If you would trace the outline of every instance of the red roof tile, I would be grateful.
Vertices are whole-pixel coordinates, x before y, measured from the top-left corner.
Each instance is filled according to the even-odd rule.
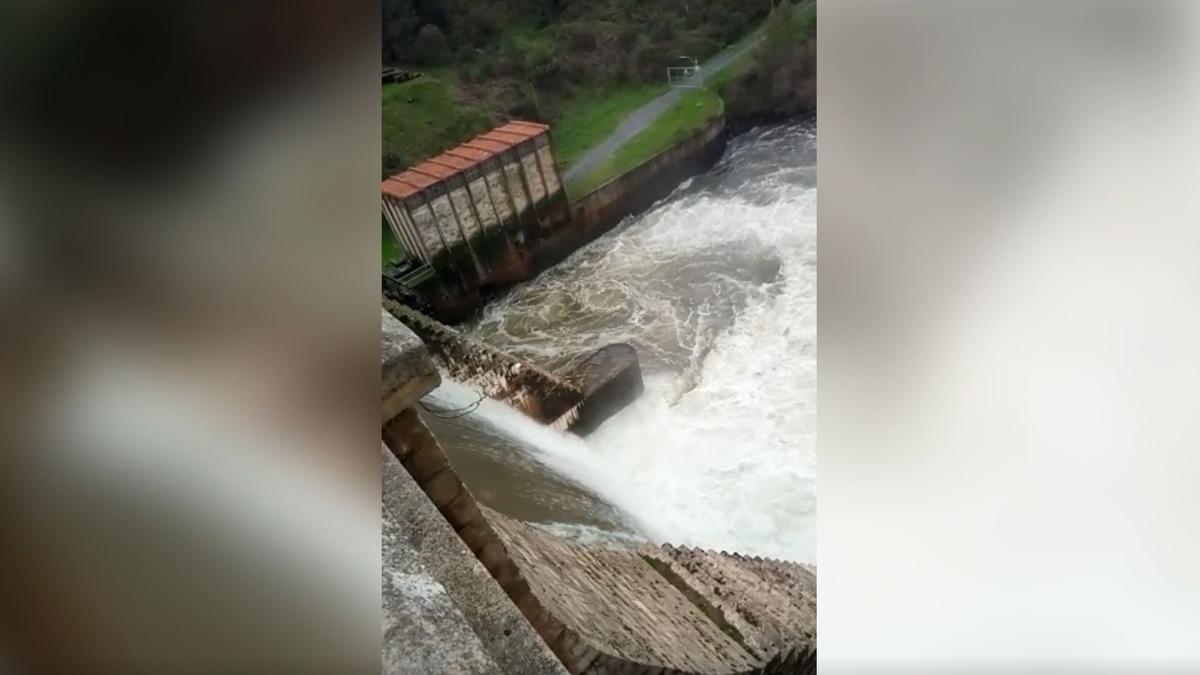
[[[475,166],[489,158],[519,144],[546,133],[549,129],[548,125],[522,121],[512,121],[485,134],[481,135],[442,154],[424,161],[403,172],[382,181],[382,193],[403,199],[414,195],[436,183]]]
[[[413,195],[437,182],[424,176],[410,172],[406,172],[386,179],[382,184],[382,192],[403,199]]]
[[[492,152],[476,149],[466,145],[462,145],[451,150],[447,151],[446,155],[448,155],[464,159],[469,161],[480,162],[492,156]]]
[[[477,149],[489,153],[489,156],[502,152],[512,146],[511,145],[500,141],[488,140],[483,137],[479,137],[459,147],[464,148]]]
[[[513,121],[499,128],[500,131],[507,131],[515,133],[522,133],[530,137],[539,135],[549,129],[548,125],[538,123],[522,121]]]
[[[461,171],[469,168],[478,163],[475,159],[465,159],[448,153],[444,153],[431,159],[427,162],[449,168],[456,171]]]
[[[511,146],[522,142],[530,138],[520,133],[516,133],[498,129],[490,132],[479,138],[479,140],[493,141],[507,144]]]
[[[442,165],[427,160],[410,169],[405,173],[414,173],[431,177],[436,181],[440,181],[457,174],[459,170],[446,167]]]

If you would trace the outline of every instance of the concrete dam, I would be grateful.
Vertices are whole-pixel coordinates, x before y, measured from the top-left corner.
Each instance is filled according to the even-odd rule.
[[[575,543],[480,505],[416,410],[422,398],[440,384],[438,370],[455,348],[467,353],[478,348],[429,346],[402,322],[385,311],[382,316],[383,352],[383,494],[384,671],[391,673],[459,672],[464,673],[813,673],[816,666],[816,581],[814,568],[801,564],[684,547],[644,544],[631,551]],[[482,362],[511,371],[511,365],[493,354],[483,356]],[[436,335],[435,346],[447,339]]]
[[[650,527],[624,526],[589,506],[548,504],[521,512],[525,518],[549,522],[583,522],[618,533],[646,531],[657,540],[803,562],[816,561],[816,377],[817,369],[816,134],[812,124],[800,123],[748,131],[729,141],[728,150],[713,169],[691,179],[641,215],[631,217],[554,267],[494,298],[479,315],[454,327],[464,336],[561,373],[583,354],[616,342],[635,348],[645,392],[586,436],[586,443],[549,448],[566,460],[561,468]],[[505,467],[501,447],[540,457],[548,449],[538,440],[483,426],[468,430],[431,421],[446,448],[481,490],[517,489],[539,476],[511,464],[507,481],[491,478]],[[486,472],[471,464],[471,455],[490,454]],[[575,498],[560,490],[561,503]]]

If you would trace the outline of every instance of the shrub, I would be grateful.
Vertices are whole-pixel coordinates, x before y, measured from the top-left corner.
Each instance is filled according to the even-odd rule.
[[[562,71],[561,64],[557,59],[553,59],[548,62],[536,64],[534,68],[533,82],[538,88],[543,89],[556,90],[562,87]]]
[[[539,120],[540,116],[537,106],[529,93],[524,90],[518,89],[513,92],[513,98],[506,111],[510,117],[530,120]]]
[[[519,49],[510,44],[504,47],[496,60],[495,67],[496,73],[502,77],[517,78],[525,76],[525,60]]]
[[[565,84],[577,84],[585,82],[591,78],[591,69],[586,54],[581,54],[578,52],[569,52],[564,54],[558,59],[560,66],[560,71],[564,86]]]
[[[673,65],[672,57],[667,47],[660,46],[644,35],[639,38],[630,55],[631,68],[638,81],[651,81],[665,77],[665,68],[670,60]]]
[[[729,85],[725,93],[728,113],[734,117],[765,118],[785,118],[813,111],[816,106],[816,61],[817,53],[815,40],[799,41],[793,33],[775,30],[773,25],[752,69]]]
[[[583,51],[595,49],[598,43],[596,27],[586,24],[582,24],[576,23],[569,26],[565,31],[565,45],[567,49],[574,51]]]
[[[464,68],[463,73],[464,79],[471,82],[482,83],[489,81],[496,76],[496,69],[495,64],[492,59],[485,56],[481,57]]]
[[[419,62],[427,64],[436,64],[443,63],[447,54],[447,44],[446,39],[440,28],[433,24],[425,24],[418,32],[417,37],[414,43],[415,57]]]
[[[624,26],[616,29],[615,34],[615,43],[618,49],[626,53],[636,45],[639,39],[644,36],[644,31],[632,26]]]
[[[404,157],[398,153],[385,151],[382,156],[382,173],[384,177],[393,175],[403,170],[408,164]]]

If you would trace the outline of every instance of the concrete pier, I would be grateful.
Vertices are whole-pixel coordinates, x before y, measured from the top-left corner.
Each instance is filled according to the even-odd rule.
[[[433,360],[457,381],[520,410],[532,418],[560,430],[569,430],[582,435],[590,432],[642,393],[643,384],[635,350],[632,346],[623,344],[610,345],[585,358],[560,375],[464,336],[459,332],[399,303],[385,301],[385,307],[424,342]]]

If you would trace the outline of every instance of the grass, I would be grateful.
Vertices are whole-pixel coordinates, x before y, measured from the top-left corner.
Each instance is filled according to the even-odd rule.
[[[718,90],[723,85],[730,81],[736,79],[751,69],[755,63],[753,48],[742,54],[739,58],[735,59],[726,65],[721,69],[706,79],[706,86],[714,90]],[[756,31],[755,35],[760,34],[760,31]]]
[[[634,84],[620,88],[597,88],[579,92],[563,105],[562,109],[552,126],[552,130],[557,158],[562,168],[568,167],[588,150],[601,142],[616,129],[627,116],[665,91],[663,84]]]
[[[791,5],[780,9],[789,12],[791,32],[799,39],[807,39],[815,35],[817,14],[816,1],[801,5]],[[738,78],[753,68],[756,61],[756,51],[762,48],[761,44],[757,49],[748,51],[706,80],[707,86],[718,90],[724,85]],[[753,40],[761,38],[766,32],[766,22],[733,45],[729,49],[739,48]]]
[[[816,2],[811,2],[805,5],[792,7],[791,12],[791,17],[793,28],[798,38],[805,39],[815,37],[817,22],[817,7]]]
[[[463,102],[457,95],[457,88],[450,77],[427,74],[409,82],[384,85],[382,92],[382,134],[385,157],[389,154],[394,158],[388,163],[398,167],[407,166],[451,148],[466,138],[487,131],[493,123],[486,113]]]
[[[394,154],[397,168],[411,165],[450,148],[475,135],[486,132],[495,125],[483,108],[465,104],[459,90],[459,78],[451,68],[427,69],[421,78],[406,83],[384,85],[382,99],[382,122],[383,152]],[[664,84],[632,83],[624,86],[580,87],[559,99],[558,111],[552,123],[556,154],[561,166],[567,166],[614,131],[629,114],[665,91]]]
[[[556,155],[562,169],[569,167],[590,149],[603,141],[633,112],[668,90],[663,83],[652,84],[636,84],[619,88],[602,88],[576,93],[564,105],[562,111],[553,124]],[[710,80],[720,83],[735,77],[751,65],[753,59],[747,58],[749,53],[721,68]],[[761,26],[721,51],[739,50],[763,34]],[[677,109],[664,113],[664,117],[676,113]],[[627,145],[633,144],[636,139],[632,139]]]
[[[573,199],[585,195],[609,180],[634,168],[650,158],[693,133],[722,112],[724,102],[712,88],[701,88],[690,91],[648,127],[625,143],[605,162],[592,171],[567,186],[568,193]]]
[[[486,111],[497,107],[479,100],[470,103],[462,94],[461,81],[455,67],[425,68],[423,77],[407,83],[387,85],[383,89],[383,144],[385,163],[400,168],[441,152],[474,135],[487,131],[495,122]],[[569,167],[589,149],[599,144],[633,112],[667,90],[663,83],[631,83],[626,85],[580,86],[555,95],[542,93],[542,104],[553,114],[552,129],[557,159],[563,168]],[[739,78],[754,66],[756,49],[752,48],[717,72],[709,75],[705,88],[691,91],[643,132],[632,138],[599,167],[566,186],[574,199],[636,166],[695,131],[723,110],[719,87]],[[512,25],[505,34],[505,48],[527,55],[554,52],[558,38],[553,28]],[[789,12],[792,32],[806,37],[816,31],[816,2],[799,5],[784,5],[779,8]],[[766,21],[723,50],[738,50],[764,37]],[[384,234],[384,260],[398,250],[389,232]]]
[[[724,105],[718,92],[720,86],[740,77],[755,65],[755,49],[746,49],[744,53],[707,77],[705,88],[689,92],[680,101],[645,130],[624,144],[602,165],[565,187],[572,199],[581,197],[599,186],[647,160],[699,129],[720,113]],[[573,138],[569,155],[560,139],[557,125],[555,140],[560,162],[565,167],[607,137],[633,111],[665,90],[648,86],[642,93],[647,97],[633,104],[617,104],[605,113],[604,124],[597,124],[586,136],[580,135],[576,145]],[[809,32],[816,27],[816,2],[812,2],[806,7],[789,9],[797,32]],[[764,23],[720,52],[735,52],[761,39],[767,29]]]

